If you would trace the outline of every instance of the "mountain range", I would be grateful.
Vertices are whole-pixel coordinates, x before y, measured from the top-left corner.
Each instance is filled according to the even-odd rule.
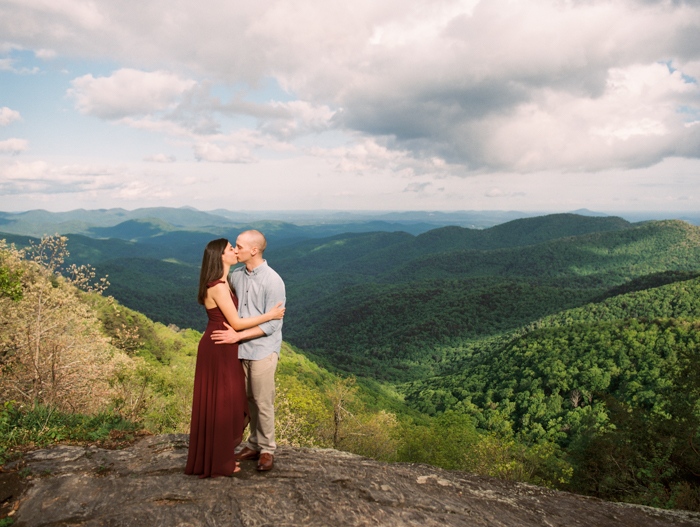
[[[512,220],[486,229],[470,229],[457,226],[443,226],[416,235],[403,231],[348,232],[320,238],[311,236],[310,227],[276,222],[262,222],[270,244],[264,256],[286,281],[288,301],[284,338],[332,368],[389,381],[405,381],[438,374],[458,363],[481,341],[527,324],[542,317],[588,303],[611,289],[648,274],[670,271],[690,271],[700,268],[699,229],[681,221],[631,223],[621,218],[560,214]],[[162,219],[129,219],[113,227],[92,227],[94,233],[115,235],[104,239],[69,233],[70,263],[89,264],[110,281],[110,293],[122,303],[166,324],[203,329],[206,317],[195,301],[201,251],[214,233],[197,230],[186,230]],[[176,209],[175,213],[202,223],[210,216],[188,209]],[[233,240],[240,230],[219,226],[219,233]],[[1,236],[20,245],[27,244],[28,237],[6,234]],[[152,209],[139,212],[144,215],[154,213]]]
[[[700,357],[700,228],[679,220],[631,222],[618,217],[572,214],[559,214],[515,219],[482,230],[447,224],[419,232],[373,229],[375,223],[297,225],[280,221],[250,222],[268,235],[267,261],[284,278],[287,288],[287,310],[283,329],[288,357],[305,356],[305,361],[339,378],[356,376],[363,387],[372,387],[384,408],[402,409],[403,418],[429,423],[430,433],[409,427],[410,459],[450,466],[449,462],[474,450],[458,441],[435,447],[441,437],[467,438],[479,431],[479,457],[507,450],[525,467],[563,475],[559,483],[576,492],[647,504],[700,509],[700,459],[694,446],[700,441]],[[148,216],[89,228],[90,235],[68,233],[69,263],[88,264],[111,282],[109,291],[120,303],[170,327],[168,331],[196,338],[196,333],[172,327],[204,329],[206,317],[195,299],[202,248],[212,237],[224,235],[233,240],[242,227],[224,223],[194,228]],[[35,240],[25,234],[0,233],[0,237],[21,246]],[[334,232],[353,224],[360,232]],[[152,360],[163,360],[154,344]]]

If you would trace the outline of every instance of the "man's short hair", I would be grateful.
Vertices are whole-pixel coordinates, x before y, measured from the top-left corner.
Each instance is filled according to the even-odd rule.
[[[252,246],[258,248],[262,255],[265,251],[267,244],[265,236],[259,231],[255,230],[249,230],[242,233],[248,237]]]

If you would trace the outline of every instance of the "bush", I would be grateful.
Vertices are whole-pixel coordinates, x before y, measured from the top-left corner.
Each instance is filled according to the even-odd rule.
[[[424,463],[450,470],[457,470],[504,479],[527,482],[550,487],[558,487],[570,481],[572,470],[562,458],[560,449],[554,444],[550,442],[528,445],[507,432],[481,431],[477,429],[475,419],[469,416],[452,411],[447,411],[433,419],[428,426],[416,426],[409,422],[403,422],[400,432],[401,440],[397,456],[399,461]]]

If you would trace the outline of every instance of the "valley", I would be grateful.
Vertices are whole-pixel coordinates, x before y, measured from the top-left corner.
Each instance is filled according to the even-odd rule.
[[[672,438],[689,432],[691,447],[700,430],[698,361],[700,310],[700,228],[678,220],[631,223],[619,218],[559,214],[517,219],[480,230],[451,225],[414,233],[399,231],[346,232],[320,238],[316,228],[267,223],[271,233],[265,257],[286,282],[288,308],[283,329],[288,352],[318,369],[310,385],[325,386],[333,379],[356,379],[364,402],[377,411],[388,408],[412,427],[440,425],[454,435],[477,438],[474,448],[486,448],[485,436],[523,446],[549,476],[559,472],[571,490],[620,500],[631,487],[638,503],[682,494],[688,504],[700,499],[696,478],[700,462],[693,449]],[[90,231],[119,236],[104,238],[68,233],[69,263],[92,265],[98,276],[108,275],[110,294],[123,305],[175,331],[204,329],[205,315],[195,299],[202,247],[215,235],[234,239],[238,231],[230,226],[195,230],[176,228],[162,219],[139,219]],[[413,444],[409,459],[440,464],[420,444]],[[607,472],[599,462],[605,454],[625,468],[621,476]],[[285,382],[304,400],[313,397],[303,383],[295,385],[293,369]],[[4,233],[0,237],[21,247],[29,243],[28,235]],[[643,482],[629,475],[651,463],[656,467]],[[168,362],[156,344],[149,352],[157,362]],[[663,456],[653,445],[666,445]],[[620,449],[625,441],[636,449]],[[464,464],[451,468],[470,469]]]

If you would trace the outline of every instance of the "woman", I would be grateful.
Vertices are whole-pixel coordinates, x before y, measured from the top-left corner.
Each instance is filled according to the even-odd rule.
[[[285,309],[279,304],[263,315],[242,319],[237,314],[237,300],[227,282],[230,267],[238,261],[233,248],[225,238],[210,241],[204,252],[200,276],[198,302],[205,306],[209,320],[206,330],[199,343],[196,365],[188,458],[185,473],[198,475],[202,478],[209,477],[228,476],[240,470],[235,460],[235,449],[241,442],[244,429],[248,422],[248,412],[244,373],[238,357],[238,344],[216,344],[211,339],[212,330],[224,329],[225,321],[237,331],[253,327],[270,320],[283,318]],[[245,338],[245,332],[238,334],[239,340]]]

